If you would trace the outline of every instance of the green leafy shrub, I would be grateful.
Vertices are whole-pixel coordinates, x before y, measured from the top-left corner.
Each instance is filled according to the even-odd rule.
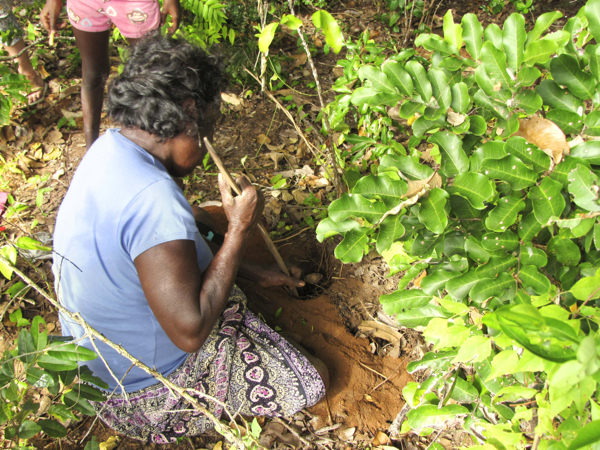
[[[334,254],[345,263],[357,263],[373,247],[385,258],[393,274],[405,270],[397,291],[380,299],[384,312],[395,316],[400,326],[421,329],[435,350],[408,366],[409,372],[426,371],[426,382],[409,384],[402,393],[410,409],[401,432],[431,433],[434,429],[461,426],[481,448],[522,448],[535,442],[535,448],[578,449],[600,442],[600,409],[596,389],[600,378],[600,222],[600,143],[593,139],[600,134],[600,95],[597,88],[600,77],[600,0],[592,0],[559,31],[548,32],[561,12],[542,14],[528,33],[522,15],[513,13],[501,28],[493,23],[484,30],[474,14],[466,14],[458,25],[449,11],[444,18],[444,36],[420,35],[415,43],[432,53],[428,59],[406,50],[386,58],[368,42],[356,43],[342,62],[344,74],[333,86],[341,94],[328,106],[333,128],[340,133],[336,140],[350,190],[328,207],[328,216],[317,228],[318,240],[342,235]],[[427,274],[415,285],[410,283],[425,270]],[[565,134],[574,137],[569,152]],[[547,117],[525,120],[538,112]]]
[[[21,328],[15,349],[6,351],[0,359],[0,394],[2,398],[0,408],[0,427],[4,428],[4,437],[19,444],[19,448],[26,448],[26,441],[41,431],[53,438],[62,438],[68,433],[62,423],[68,420],[76,420],[75,412],[94,417],[95,411],[88,400],[103,401],[105,396],[101,391],[84,382],[88,382],[105,388],[109,388],[103,381],[93,375],[87,366],[78,367],[78,362],[92,360],[98,357],[95,353],[74,343],[68,338],[47,335],[45,320],[37,315],[32,321],[30,330]],[[11,320],[21,327],[29,325],[29,321],[22,318],[21,310],[17,309],[11,316]],[[44,388],[48,390],[49,395],[43,396],[33,394]],[[21,290],[27,288],[22,282],[12,286]]]
[[[27,445],[27,441],[38,433],[43,432],[50,437],[59,439],[68,435],[64,423],[69,420],[77,420],[75,413],[95,417],[95,411],[89,401],[105,401],[104,393],[88,383],[107,389],[108,385],[93,375],[89,368],[77,363],[97,359],[96,353],[79,345],[70,337],[50,336],[44,319],[37,315],[31,322],[23,317],[22,310],[18,308],[9,314],[9,318],[20,330],[17,339],[12,350],[6,350],[0,358],[0,427],[6,440],[14,441],[16,448],[34,448]],[[17,260],[17,248],[28,251],[45,251],[52,250],[35,239],[26,236],[18,238],[14,246],[8,245],[1,248],[0,253],[8,262],[15,264]],[[4,293],[10,297],[11,301],[17,301],[25,296],[31,287],[20,281],[11,285]],[[13,275],[13,267],[2,261],[0,265],[0,271],[9,281]],[[46,394],[40,391],[46,389]]]
[[[232,46],[235,38],[235,32],[232,28],[228,28],[226,24],[227,18],[223,10],[226,6],[217,0],[181,0],[181,5],[184,10],[189,13],[190,18],[184,21],[178,31],[184,34],[186,38],[200,46],[206,48],[218,43],[222,40],[229,40]]]

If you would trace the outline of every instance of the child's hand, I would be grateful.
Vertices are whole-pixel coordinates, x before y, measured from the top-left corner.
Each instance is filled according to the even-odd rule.
[[[170,15],[172,20],[172,25],[167,32],[173,35],[179,26],[181,15],[181,8],[179,0],[164,0],[161,15],[161,25],[165,25],[167,16]]]
[[[63,28],[63,24],[57,23],[59,15],[61,11],[62,7],[62,0],[47,0],[45,5],[40,14],[40,21],[46,30],[50,33],[58,29]]]

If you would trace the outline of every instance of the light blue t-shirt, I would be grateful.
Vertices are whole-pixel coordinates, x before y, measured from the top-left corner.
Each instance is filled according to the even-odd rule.
[[[143,149],[120,134],[119,129],[110,129],[94,143],[80,163],[58,212],[54,237],[54,258],[53,269],[57,294],[60,302],[70,311],[80,313],[89,324],[113,342],[120,344],[130,353],[166,376],[179,367],[188,355],[173,344],[164,332],[149,306],[142,289],[134,263],[135,258],[152,247],[172,240],[193,240],[196,244],[200,270],[204,271],[212,259],[211,251],[197,230],[191,208],[180,189],[160,162]],[[116,376],[120,379],[129,371],[122,383],[128,393],[157,383],[155,379],[137,367],[130,368],[131,362],[96,339],[96,344]],[[92,371],[114,389],[117,385],[101,359],[86,362]],[[83,328],[61,315],[62,334],[81,338],[84,334]],[[93,349],[88,338],[81,342],[87,348]]]

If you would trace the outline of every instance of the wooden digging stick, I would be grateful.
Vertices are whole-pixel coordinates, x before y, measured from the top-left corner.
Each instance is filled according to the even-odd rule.
[[[220,158],[206,137],[204,137],[204,142],[209,153],[224,178],[237,195],[242,195],[242,191],[233,178],[224,166]],[[267,231],[261,223],[258,223],[257,226],[269,250],[274,257],[281,271],[286,275],[291,276],[286,265],[269,235]],[[291,287],[290,292],[295,298],[299,298],[299,296],[296,288]]]

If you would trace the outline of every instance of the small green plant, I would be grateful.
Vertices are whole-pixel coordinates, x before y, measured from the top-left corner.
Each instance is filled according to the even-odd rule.
[[[88,400],[101,401],[105,399],[104,394],[89,383],[104,388],[108,388],[105,382],[94,376],[86,366],[79,366],[79,362],[94,360],[98,356],[92,351],[80,346],[69,337],[53,336],[48,335],[46,323],[42,317],[36,316],[30,321],[24,317],[21,308],[17,308],[9,314],[9,319],[20,330],[13,349],[5,351],[0,360],[0,427],[6,440],[13,441],[15,448],[30,449],[27,442],[39,432],[43,432],[50,437],[59,439],[67,435],[67,430],[63,424],[68,420],[76,420],[77,413],[94,417],[95,411]],[[3,246],[0,250],[0,254],[14,265],[18,255],[17,248],[25,250],[52,250],[33,238],[21,237],[12,245]],[[9,296],[11,302],[23,300],[30,287],[19,280],[2,293]],[[13,274],[12,266],[1,261],[0,266],[0,273],[10,281]],[[40,395],[40,389],[47,389],[48,394]]]
[[[217,0],[181,0],[181,5],[184,10],[189,13],[189,19],[185,19],[177,33],[182,33],[189,40],[206,49],[222,40],[228,40],[232,46],[235,39],[235,32],[232,28],[228,28],[226,24],[227,18],[224,12],[225,5]]]
[[[433,53],[427,60],[408,50],[385,58],[380,50],[364,51],[369,42],[348,43],[348,58],[339,62],[345,73],[333,86],[340,94],[329,106],[333,126],[339,133],[338,156],[345,165],[349,191],[329,206],[328,217],[317,226],[317,239],[342,236],[334,254],[345,263],[358,263],[372,248],[384,257],[393,274],[403,272],[397,291],[379,298],[385,312],[394,316],[400,326],[420,329],[435,349],[409,365],[408,372],[424,371],[426,382],[409,384],[402,392],[408,408],[400,432],[425,435],[459,427],[470,435],[475,449],[520,449],[525,448],[566,449],[595,448],[600,441],[600,412],[597,387],[600,377],[600,145],[593,137],[600,136],[600,0],[590,0],[575,17],[569,18],[563,28],[549,31],[561,12],[543,13],[528,32],[522,14],[512,13],[501,27],[493,23],[484,29],[475,14],[467,14],[456,24],[450,10],[444,17],[443,36],[420,34],[415,43]]]

